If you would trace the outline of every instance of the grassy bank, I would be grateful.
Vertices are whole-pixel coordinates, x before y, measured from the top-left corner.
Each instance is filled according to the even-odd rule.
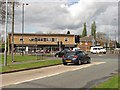
[[[4,66],[0,67],[0,72],[6,72],[11,71],[24,69],[33,68],[45,66],[57,64],[59,64],[63,62],[60,60],[47,60],[47,58],[45,57],[33,55],[27,55],[21,56],[23,55],[16,55],[18,54],[14,55],[14,61],[16,62],[12,62],[12,56],[11,55],[7,55],[7,66]],[[0,60],[0,64],[3,64],[4,62],[4,56],[2,53],[2,58]],[[40,61],[43,60],[45,61]]]
[[[38,56],[32,55],[23,55],[25,56],[19,55],[14,55],[14,61],[17,62],[22,62],[34,60],[40,59],[44,59],[46,58]],[[12,56],[11,55],[7,55],[7,63],[10,64],[12,63]],[[4,55],[2,55],[2,60],[0,60],[0,63],[3,64],[4,62]]]
[[[115,89],[113,88],[118,88],[119,86],[119,90],[120,89],[119,85],[120,87],[119,83],[120,85],[119,81],[120,83],[120,75],[117,74],[117,75],[112,76],[110,79],[102,83],[97,86],[96,86],[91,90],[96,90],[102,88],[100,89],[105,88],[113,89],[111,88]]]
[[[11,71],[24,69],[31,68],[39,67],[51,65],[63,63],[62,62],[61,60],[45,60],[47,61],[34,62],[21,64],[14,64],[6,66],[0,67],[0,72],[4,72]]]

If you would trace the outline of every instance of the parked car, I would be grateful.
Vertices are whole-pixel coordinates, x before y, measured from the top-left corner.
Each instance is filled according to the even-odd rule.
[[[90,52],[94,54],[101,53],[106,54],[106,49],[101,46],[93,46],[95,47],[91,47]]]
[[[75,47],[75,49],[74,47],[72,51],[76,51],[81,49],[77,47]]]
[[[66,50],[62,50],[55,53],[55,57],[61,57],[71,51],[68,49],[64,49]]]
[[[84,51],[76,50],[78,51],[74,51],[70,52],[63,56],[62,60],[64,65],[67,65],[68,63],[79,64],[86,63],[90,63],[91,61],[90,55],[89,57],[88,54],[87,55]]]

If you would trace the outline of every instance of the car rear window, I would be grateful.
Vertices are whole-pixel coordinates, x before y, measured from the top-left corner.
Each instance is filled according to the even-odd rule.
[[[69,52],[65,55],[76,55],[81,53],[85,53],[81,51],[71,51],[73,52]]]

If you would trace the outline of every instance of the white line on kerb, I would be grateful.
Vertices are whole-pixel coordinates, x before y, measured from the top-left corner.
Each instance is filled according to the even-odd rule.
[[[69,70],[67,70],[57,73],[49,75],[36,78],[23,81],[14,83],[14,84],[18,84],[31,81],[44,78],[53,76],[64,73],[65,72],[73,71],[77,70],[88,67],[95,65],[97,65],[105,63],[106,62],[96,62],[98,63],[90,64],[86,65],[81,67]]]

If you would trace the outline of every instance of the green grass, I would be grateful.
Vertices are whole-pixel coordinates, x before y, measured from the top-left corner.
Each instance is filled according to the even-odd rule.
[[[93,89],[94,90],[98,88],[99,89],[99,88],[118,88],[119,87],[120,90],[120,87],[119,87],[118,82],[120,82],[120,74],[119,77],[118,77],[118,74],[111,77],[110,79],[98,85],[98,86],[95,86]],[[119,79],[118,78],[119,78]],[[119,81],[118,81],[119,80]]]
[[[30,63],[18,64],[11,65],[0,67],[0,71],[1,70],[0,72],[2,72],[11,71],[24,69],[38,67],[51,65],[58,64],[62,63],[62,60],[45,60],[47,61],[34,62]],[[1,69],[1,68],[2,68],[3,69]]]
[[[19,55],[14,55],[14,61],[18,62],[22,62],[27,61],[41,59],[45,59],[43,58],[39,56],[39,57],[32,55],[23,55],[25,56]],[[11,55],[7,55],[7,63],[10,64],[12,63],[12,56]],[[0,63],[3,64],[4,62],[4,55],[2,55],[2,60],[0,60]]]
[[[51,65],[63,63],[62,62],[61,60],[47,60],[48,59],[40,56],[38,56],[38,57],[34,55],[23,55],[25,56],[18,55],[14,55],[14,59],[15,63],[17,62],[18,64],[14,64],[12,61],[12,57],[13,56],[9,55],[7,57],[7,66],[4,66],[0,67],[0,72],[4,72],[18,70],[30,68],[38,67]],[[3,64],[4,62],[4,56],[2,53],[2,58],[0,58],[0,63]],[[44,60],[46,61],[37,61],[39,60]],[[33,61],[34,62],[29,62],[29,61]],[[19,62],[23,62],[21,63],[19,64]]]

